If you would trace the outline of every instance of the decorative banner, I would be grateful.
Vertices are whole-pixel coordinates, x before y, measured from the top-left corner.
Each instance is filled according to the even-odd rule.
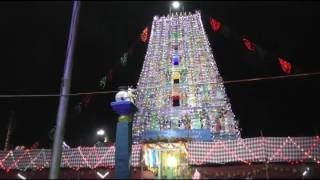
[[[219,31],[221,27],[221,23],[217,20],[213,18],[210,18],[210,24],[213,31],[215,32]]]
[[[141,41],[145,43],[147,42],[148,34],[148,27],[145,27],[145,28],[141,34],[140,35]]]
[[[122,60],[120,61],[123,66],[125,66],[127,63],[127,57],[128,53],[124,53],[122,57],[120,59]]]
[[[290,63],[281,58],[278,58],[280,64],[282,69],[285,73],[290,74],[292,69],[292,67]]]
[[[247,49],[251,51],[255,51],[256,49],[256,45],[249,40],[245,38],[242,39],[244,44]]]

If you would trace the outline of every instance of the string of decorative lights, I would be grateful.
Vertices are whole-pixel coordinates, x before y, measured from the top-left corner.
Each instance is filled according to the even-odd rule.
[[[251,156],[258,160],[261,160],[261,156],[259,159],[259,155],[258,157],[257,153],[253,153],[249,147],[248,149],[248,147],[245,142],[244,142],[242,138],[239,138],[238,142],[237,140],[237,144],[241,143],[240,146],[244,146],[246,150],[250,153],[251,153]],[[260,148],[258,152],[261,152],[261,150]],[[260,143],[261,145],[261,142]]]
[[[254,156],[251,150],[261,151],[267,150],[268,154],[262,154],[266,158],[261,157],[259,162],[264,162],[269,163],[274,162],[285,161],[291,164],[297,164],[305,162],[307,160],[305,152],[310,152],[308,156],[312,161],[320,165],[319,155],[317,152],[320,142],[318,136],[311,138],[301,137],[297,137],[295,142],[291,137],[284,138],[280,137],[275,138],[269,137],[261,137],[257,138],[260,143],[260,148],[257,149],[253,148],[252,142],[250,143],[251,151],[247,152],[248,151],[238,150],[242,148],[241,146],[237,146],[238,153],[243,156],[246,157],[246,156],[251,157],[244,160],[238,156],[237,157],[237,152],[231,151],[227,147],[228,142],[218,141],[210,143],[207,143],[207,145],[202,144],[200,148],[195,148],[200,144],[188,144],[189,158],[190,164],[201,165],[208,163],[216,163],[217,160],[213,161],[212,158],[218,156],[219,151],[216,154],[213,149],[222,149],[218,146],[221,144],[226,151],[222,152],[224,153],[228,152],[229,155],[228,158],[233,157],[237,158],[235,160],[249,165],[253,162],[257,162],[257,160],[254,160]],[[309,142],[308,147],[306,151],[302,151],[300,145],[296,141],[300,140],[297,138],[304,138],[304,140]],[[298,148],[298,151],[291,148],[285,146],[290,142]],[[278,142],[282,142],[280,147],[275,146]],[[203,152],[205,148],[209,150],[207,152]],[[246,139],[241,139],[245,141],[251,142]],[[219,155],[224,156],[227,158],[226,154]],[[284,153],[288,153],[286,157]],[[301,139],[301,143],[304,143]],[[312,150],[314,150],[312,156]],[[198,156],[196,158],[192,156]],[[196,151],[193,153],[189,152]],[[235,141],[240,141],[239,139]],[[303,156],[300,158],[298,157]]]
[[[268,163],[277,162],[286,162],[292,165],[307,162],[315,162],[318,166],[320,163],[320,156],[319,152],[320,144],[320,139],[317,135],[316,137],[266,137],[250,138],[227,141],[205,142],[188,142],[187,145],[189,164],[200,165],[211,163],[243,162],[244,164],[251,165],[256,162],[263,162],[267,161]],[[79,170],[82,168],[86,168],[95,169],[100,167],[113,168],[115,163],[114,158],[115,149],[113,145],[108,147],[101,147],[97,148],[93,147],[84,147],[72,148],[68,150],[64,150],[62,155],[63,161],[61,167]],[[13,169],[17,169],[25,171],[28,169],[41,170],[45,168],[49,168],[49,163],[46,158],[52,152],[47,149],[25,149],[27,150],[7,151],[0,151],[0,168],[8,172]],[[133,145],[131,166],[135,167],[139,166],[140,158],[143,145],[141,144]],[[253,151],[264,156],[266,157],[258,158],[252,153]],[[97,155],[93,155],[91,151],[97,150]],[[258,152],[258,151],[266,150],[269,153]],[[258,142],[261,146],[264,142],[263,149],[260,148]],[[251,150],[246,150],[245,146]],[[276,146],[280,144],[280,148]],[[218,155],[219,159],[215,159]],[[293,145],[297,148],[292,148]]]
[[[305,154],[305,156],[303,160],[309,157],[310,158],[314,158],[312,159],[316,162],[318,161],[316,157],[311,155],[311,150],[316,147],[316,144],[317,143],[319,143],[320,141],[320,140],[319,136],[316,136],[316,142],[316,143],[315,143],[313,143],[311,148],[308,150],[307,151],[307,152],[302,148],[297,143],[292,140],[292,138],[288,137],[288,138],[290,141],[291,142]]]
[[[232,156],[230,157],[235,157],[236,159],[236,161],[242,162],[250,165],[250,162],[244,160],[238,156],[237,157],[236,153],[228,148],[225,142],[221,140],[219,140],[215,143],[212,143],[211,146],[205,156],[201,157],[201,159],[199,160],[194,160],[191,155],[192,154],[189,154],[192,162],[197,165],[201,165],[208,161],[209,158],[214,156],[212,156],[212,155],[214,151],[220,149],[219,147],[220,144],[226,152],[230,155]],[[218,146],[218,148],[214,148],[215,144],[216,145]],[[253,157],[253,155],[251,154],[252,156],[250,157]]]

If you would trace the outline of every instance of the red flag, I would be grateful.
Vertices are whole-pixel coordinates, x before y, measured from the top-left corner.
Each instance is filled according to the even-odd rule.
[[[84,106],[86,107],[90,104],[92,96],[92,94],[89,94],[85,96],[83,100]]]
[[[290,74],[292,69],[292,67],[290,63],[281,58],[278,58],[280,64],[282,69],[285,73]]]
[[[108,81],[112,81],[113,78],[112,75],[113,70],[110,70],[107,74],[107,79]]]
[[[244,44],[247,49],[251,51],[255,51],[256,49],[256,45],[249,40],[244,38],[242,39]]]
[[[141,41],[145,43],[147,41],[148,35],[148,27],[145,27],[145,28],[141,34],[140,35]]]
[[[213,31],[215,32],[219,31],[221,27],[221,23],[217,20],[213,18],[210,18],[210,24]]]

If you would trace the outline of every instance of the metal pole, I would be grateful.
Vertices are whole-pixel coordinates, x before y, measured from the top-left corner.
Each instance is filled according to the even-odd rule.
[[[5,143],[4,151],[8,151],[9,150],[10,142],[11,135],[13,130],[14,122],[13,123],[14,119],[14,111],[11,111],[11,113],[8,125],[7,134],[6,138]]]
[[[57,114],[56,125],[56,132],[55,130],[53,149],[51,162],[49,178],[51,179],[55,179],[59,178],[59,174],[61,161],[62,148],[62,144],[64,133],[65,123],[65,119],[67,111],[68,102],[69,98],[67,94],[69,94],[72,69],[73,61],[72,63],[73,58],[73,54],[76,34],[76,29],[78,22],[80,6],[80,1],[74,1],[73,6],[72,16],[69,34],[67,49],[66,59],[64,69],[64,73],[63,78],[61,84],[60,97],[58,110]]]

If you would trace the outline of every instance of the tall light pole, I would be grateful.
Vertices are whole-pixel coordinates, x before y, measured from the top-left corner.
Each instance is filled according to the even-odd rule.
[[[70,28],[69,33],[69,37],[68,41],[66,59],[64,69],[64,73],[61,85],[60,97],[56,123],[56,132],[55,130],[53,149],[51,162],[49,178],[51,179],[55,179],[59,178],[60,164],[61,164],[62,144],[64,135],[65,123],[66,116],[69,97],[71,76],[73,64],[73,56],[74,48],[76,33],[76,29],[78,22],[80,7],[80,1],[74,1],[73,6],[72,16]]]

